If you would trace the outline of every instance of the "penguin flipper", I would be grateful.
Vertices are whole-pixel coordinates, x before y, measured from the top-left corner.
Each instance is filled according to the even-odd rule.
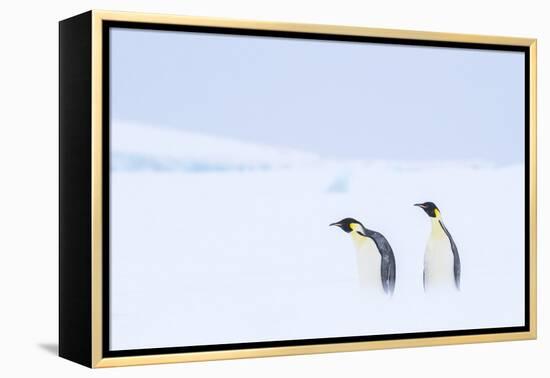
[[[381,234],[374,231],[368,235],[375,243],[381,255],[381,275],[383,288],[385,293],[391,295],[393,294],[395,288],[396,274],[396,266],[394,254],[392,249],[389,243],[385,237]]]
[[[393,254],[386,256],[382,258],[381,270],[382,274],[382,281],[384,290],[387,294],[392,295],[394,291],[395,287],[396,268],[395,264],[395,260]]]
[[[443,230],[447,236],[450,242],[453,256],[454,268],[454,273],[455,285],[458,290],[460,290],[461,278],[461,264],[459,255],[457,247],[450,233],[447,229],[441,219],[439,222]]]

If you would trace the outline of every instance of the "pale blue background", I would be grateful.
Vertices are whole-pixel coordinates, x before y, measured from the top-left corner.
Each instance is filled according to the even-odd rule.
[[[478,160],[502,164],[523,162],[524,153],[524,54],[515,52],[351,43],[174,32],[113,29],[111,37],[112,100],[111,115],[114,120],[133,121],[163,127],[171,127],[258,143],[296,148],[329,157],[345,158],[405,160]]]

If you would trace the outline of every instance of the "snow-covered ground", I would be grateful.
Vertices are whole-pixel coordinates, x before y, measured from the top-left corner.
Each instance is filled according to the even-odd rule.
[[[324,158],[311,154],[171,130],[114,122],[112,138],[111,215],[111,349],[125,349],[383,334],[523,325],[524,288],[524,170],[522,166],[497,166],[472,162],[419,162],[347,161]],[[375,298],[359,291],[353,246],[349,236],[328,224],[349,216],[362,221],[365,226],[383,233],[392,245],[397,263],[397,284],[393,298]],[[423,253],[430,228],[429,218],[413,203],[435,201],[458,247],[462,262],[462,290],[459,294],[433,297],[424,294],[422,286]]]

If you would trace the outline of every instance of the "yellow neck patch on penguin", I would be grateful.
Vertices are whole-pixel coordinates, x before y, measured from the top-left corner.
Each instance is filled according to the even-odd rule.
[[[353,241],[357,248],[360,248],[367,238],[359,234],[358,231],[363,231],[361,226],[359,224],[355,223],[351,223],[349,227],[353,230],[350,234]]]
[[[441,218],[440,213],[438,209],[435,209],[435,217],[431,217],[432,228],[430,237],[436,239],[446,239],[448,238],[442,227],[440,222]]]

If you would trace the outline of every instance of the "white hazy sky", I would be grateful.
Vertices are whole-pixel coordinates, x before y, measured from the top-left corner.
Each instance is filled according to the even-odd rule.
[[[257,143],[288,147],[313,152],[325,157],[406,160],[482,160],[502,164],[524,162],[524,53],[466,49],[458,49],[223,35],[126,29],[115,28],[111,35],[111,119],[137,122],[232,138]]]

